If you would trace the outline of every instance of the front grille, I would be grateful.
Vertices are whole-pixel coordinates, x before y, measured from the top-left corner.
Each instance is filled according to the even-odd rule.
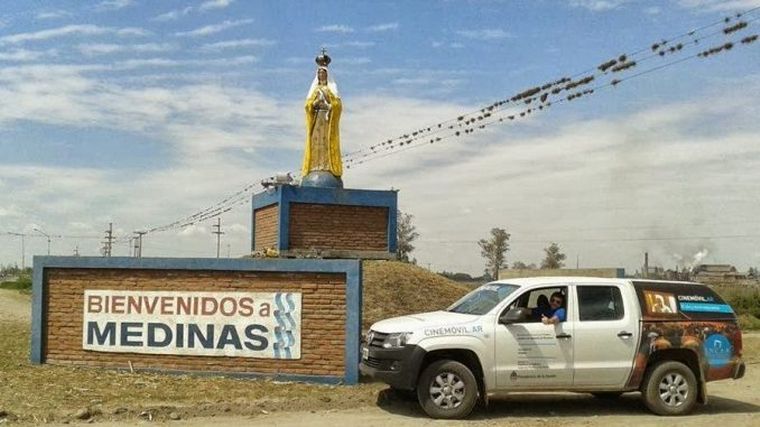
[[[369,358],[364,360],[364,364],[371,367],[375,368],[379,368],[381,364],[381,360],[373,357],[369,357]]]
[[[382,345],[386,338],[387,338],[388,334],[374,331],[370,331],[368,339],[370,337],[368,344],[371,347],[382,348]]]

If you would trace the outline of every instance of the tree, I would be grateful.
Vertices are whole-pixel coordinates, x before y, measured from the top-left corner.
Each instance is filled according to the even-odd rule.
[[[758,269],[753,267],[750,267],[748,273],[748,277],[751,278],[758,278]]]
[[[410,254],[415,248],[412,242],[420,235],[416,231],[416,227],[412,224],[413,215],[404,213],[398,209],[397,214],[397,259],[403,262],[410,262]]]
[[[499,228],[492,228],[490,232],[491,235],[489,239],[481,239],[477,242],[481,249],[481,254],[486,260],[486,271],[490,273],[492,278],[498,278],[498,273],[501,268],[506,266],[505,255],[509,248],[509,242],[510,234],[503,229]]]
[[[517,261],[513,263],[512,268],[515,269],[524,269],[522,270],[529,269],[536,269],[536,265],[532,263],[530,264],[525,264],[525,263],[521,261]]]
[[[564,267],[564,260],[566,259],[566,255],[560,252],[560,248],[558,244],[553,241],[547,248],[543,248],[546,255],[544,259],[541,264],[541,269],[558,269]]]

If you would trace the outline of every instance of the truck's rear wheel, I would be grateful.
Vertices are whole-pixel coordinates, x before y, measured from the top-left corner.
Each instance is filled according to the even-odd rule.
[[[655,366],[648,374],[644,383],[645,387],[642,394],[646,406],[654,413],[660,415],[683,415],[689,413],[693,408],[696,402],[698,390],[698,384],[695,376],[691,369],[682,363],[674,361],[665,361]]]
[[[477,381],[469,368],[465,365],[459,362],[451,360],[439,360],[429,365],[422,373],[418,381],[417,394],[419,403],[425,412],[432,418],[451,419],[464,418],[470,414],[477,402],[478,392]]]

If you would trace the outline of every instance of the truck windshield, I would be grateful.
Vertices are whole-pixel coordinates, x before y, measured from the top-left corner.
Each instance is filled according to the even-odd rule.
[[[481,315],[485,314],[491,310],[515,290],[519,286],[507,284],[486,284],[469,293],[449,307],[447,311],[451,312],[476,315]]]

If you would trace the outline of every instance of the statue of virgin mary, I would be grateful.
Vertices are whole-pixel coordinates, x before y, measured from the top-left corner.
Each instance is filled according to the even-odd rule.
[[[306,140],[302,171],[302,186],[331,187],[342,187],[342,164],[340,147],[339,123],[342,110],[342,104],[335,81],[329,77],[327,68],[331,60],[324,48],[316,60],[318,67],[305,102],[306,122]]]

